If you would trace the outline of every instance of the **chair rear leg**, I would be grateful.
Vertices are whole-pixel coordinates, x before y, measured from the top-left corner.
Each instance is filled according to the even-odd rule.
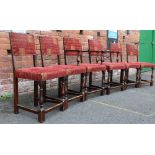
[[[60,99],[61,95],[61,88],[62,90],[61,85],[61,78],[58,78],[58,96]]]
[[[140,74],[140,70],[141,69],[137,68],[136,75],[136,81],[135,88],[138,88],[139,86],[139,82]]]
[[[63,79],[62,77],[60,82],[61,86],[61,91],[60,89],[62,98],[63,105],[60,107],[60,111],[64,111],[64,110],[68,109],[68,102],[67,91],[67,87],[66,83],[67,77],[63,77]]]
[[[62,92],[62,88],[63,90],[62,85],[62,78],[59,78],[58,81],[58,97],[61,98],[62,97],[62,93],[61,95]],[[68,77],[69,76],[65,77],[65,83],[66,93],[67,95],[68,89]]]
[[[102,88],[101,95],[104,95],[105,91],[105,71],[102,71]]]
[[[89,75],[89,88],[92,84],[92,72],[90,72]]]
[[[45,121],[45,111],[43,106],[44,102],[44,95],[43,97],[44,91],[43,93],[44,89],[43,91],[44,83],[44,81],[40,81],[39,84],[40,88],[39,92],[40,90],[39,99],[39,105],[38,116],[38,120],[41,124],[42,123]]]
[[[111,84],[113,81],[113,69],[111,72],[110,78]]]
[[[107,88],[106,94],[109,95],[111,90],[110,91],[111,87],[110,85],[111,81],[111,77],[112,71],[108,71],[107,86],[106,90]]]
[[[141,86],[141,79],[142,73],[141,75],[142,68],[140,66],[139,71],[138,77],[139,76],[138,80],[139,78],[138,83],[138,88],[142,87]]]
[[[86,80],[86,76],[85,78],[86,75],[83,73],[81,75],[80,90],[81,94],[82,92],[82,97],[80,99],[81,103],[82,102],[86,100],[86,90],[85,92],[86,82],[85,84]]]
[[[88,73],[85,73],[84,76],[85,79],[84,84],[85,97],[85,102],[87,100],[88,94],[87,82],[88,78]]]
[[[14,77],[14,113],[17,114],[19,113],[19,107],[18,109],[19,100],[18,87],[18,78]]]
[[[38,105],[38,81],[34,81],[34,106],[37,107]]]
[[[126,90],[128,86],[129,74],[129,69],[125,69],[125,79],[124,83],[126,83],[124,85]]]
[[[154,74],[154,68],[152,68],[151,79],[150,86],[153,86],[153,82]]]
[[[43,94],[44,102],[46,102],[46,91],[47,93],[46,81],[44,81],[43,86]]]

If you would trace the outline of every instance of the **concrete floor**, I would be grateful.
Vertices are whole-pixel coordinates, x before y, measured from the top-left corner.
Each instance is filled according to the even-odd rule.
[[[148,86],[144,86],[141,88],[130,88],[122,92],[118,90],[110,94],[112,95],[107,95],[101,96],[97,94],[92,96],[87,97],[90,98],[85,102],[77,102],[70,104],[70,106],[65,112],[61,112],[57,109],[50,113],[46,115],[46,119],[45,123],[52,124],[109,124],[148,124],[155,123],[155,86],[152,87]],[[13,112],[12,105],[11,101],[7,102],[0,103],[0,124],[33,124],[37,123],[37,115],[21,110],[19,114],[15,115]],[[150,78],[148,71],[144,76],[146,78]],[[21,101],[27,101],[29,97],[27,96]]]

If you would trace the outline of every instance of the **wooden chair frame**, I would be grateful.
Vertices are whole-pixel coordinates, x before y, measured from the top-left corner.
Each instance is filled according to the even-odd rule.
[[[117,69],[115,70],[120,70],[120,82],[114,82],[113,79],[113,70],[107,70],[108,74],[107,83],[107,94],[109,95],[111,91],[111,89],[121,88],[121,91],[125,90],[126,84],[126,80],[125,69]],[[115,63],[112,61],[112,55],[115,54],[116,56],[116,63],[117,63],[122,63],[122,54],[120,50],[116,51],[114,51],[110,49],[106,50],[103,50],[102,55],[102,59],[101,59],[103,64],[105,63],[104,58],[105,60],[104,54],[105,56],[105,53],[109,52],[110,57],[109,55],[110,60],[108,60],[112,63],[111,64]],[[120,62],[118,61],[120,60]],[[120,56],[120,59],[119,58]]]
[[[13,47],[12,42],[10,38],[11,52],[12,60],[13,74],[13,78],[14,96],[14,113],[17,114],[19,113],[19,109],[21,109],[38,115],[38,120],[41,124],[42,123],[45,121],[45,114],[51,111],[56,108],[64,109],[65,108],[67,103],[65,90],[66,90],[65,85],[65,81],[64,77],[62,77],[61,86],[62,84],[62,89],[63,99],[45,98],[45,93],[44,89],[45,83],[47,81],[34,81],[34,106],[36,106],[39,108],[29,108],[20,104],[19,105],[19,100],[18,81],[19,81],[15,74],[16,72],[16,68],[15,61],[16,63],[15,57],[16,57],[13,53]],[[48,108],[44,108],[44,102],[46,101],[51,102],[55,105],[53,105]],[[33,54],[33,66],[36,67],[37,54]],[[11,37],[11,32],[9,35],[11,39]],[[26,35],[28,34],[23,34]],[[54,103],[52,102],[55,101]]]
[[[135,88],[138,88],[139,87],[140,73],[140,65],[139,67],[135,67],[136,71],[136,81],[130,80],[129,78],[129,74],[130,66],[129,68],[125,70],[126,78],[126,90],[128,86],[136,85],[135,86]],[[127,48],[126,51],[127,63],[129,63],[129,56],[130,56]],[[138,57],[136,58],[137,60],[138,63]]]
[[[145,67],[145,64],[143,67],[143,62],[139,62],[139,53],[137,47],[136,49],[134,45],[130,45],[133,46],[133,50],[135,51],[133,55],[134,56],[136,57],[136,63],[137,61],[140,65],[140,67],[141,68],[137,69],[136,80],[136,87],[141,87],[141,85],[146,84],[150,84],[150,86],[154,86],[153,85],[154,72],[155,64],[152,64],[152,67]],[[149,80],[142,79],[141,75],[142,77],[142,69],[144,68],[151,68],[151,79]],[[129,56],[130,56],[128,52],[127,53],[127,62],[129,62]],[[131,83],[133,82],[131,81],[130,81]]]
[[[85,99],[85,73],[81,73],[81,79],[80,88],[80,92],[74,90],[68,89],[68,77],[69,75],[64,78],[66,79],[59,78],[58,81],[58,95],[60,98],[63,97],[62,86],[62,80],[65,80],[65,91],[67,102],[70,102],[74,100],[80,99],[80,101],[84,101]],[[44,55],[42,51],[42,47],[41,47],[42,45],[40,41],[41,56],[42,66],[45,66],[45,62]],[[61,64],[60,57],[60,52],[59,54],[55,54],[53,55],[57,55],[57,62],[58,62],[57,66],[62,67],[60,66],[64,67],[65,66]],[[44,89],[46,93],[46,85],[44,88]],[[74,96],[73,97],[69,97],[70,94]],[[68,108],[68,103],[66,108],[65,106],[65,109],[64,110]],[[46,96],[45,96],[45,98],[50,98]],[[39,42],[40,40],[41,35],[39,38]],[[53,38],[52,36],[51,38]],[[72,75],[71,73],[70,75]],[[66,66],[67,68],[67,65]]]
[[[87,87],[87,95],[92,94],[99,92],[100,92],[101,95],[104,95],[105,93],[106,88],[105,85],[105,74],[106,70],[102,70],[100,71],[102,75],[101,86],[94,85],[93,82],[93,72],[87,72],[87,78],[89,78],[89,85],[85,86]],[[92,64],[91,57],[91,52],[96,52],[98,51],[93,51],[89,49],[87,50],[89,51],[83,51],[85,50],[81,51],[84,53],[88,53],[88,55],[89,63]],[[101,65],[101,61],[98,55],[96,57],[96,63],[94,64],[97,64]],[[83,59],[81,57],[81,63],[83,63]]]
[[[93,94],[99,92],[101,92],[101,95],[103,95],[105,91],[105,69],[104,71],[102,70],[101,69],[102,75],[102,86],[97,86],[92,84],[92,72],[88,72],[88,70],[84,76],[85,76],[85,81],[84,85],[85,91],[85,100],[86,100],[88,95]],[[75,52],[77,53],[76,57],[77,55],[77,65],[79,65],[84,63],[83,60],[83,56],[82,58],[83,53],[88,53],[89,64],[91,64],[90,61],[90,57],[89,53],[92,51],[88,50],[85,50],[87,51],[81,50],[82,51],[78,50],[66,50],[64,49],[65,60],[65,64],[68,65],[67,60],[67,52]],[[89,78],[89,86],[87,86],[88,76]],[[98,62],[97,64],[99,64]]]
[[[80,98],[80,101],[84,101],[87,100],[87,73],[81,73],[80,82],[81,80],[80,85],[80,92],[70,89],[69,90],[68,81],[68,76],[66,82],[67,88],[67,90],[68,94],[73,95],[77,96],[76,97],[70,98],[69,101],[76,100],[74,99]],[[82,58],[81,59],[80,52],[82,51],[76,50],[65,50],[64,48],[64,53],[65,65],[69,65],[67,63],[67,53],[71,51],[77,53],[77,66],[80,66],[80,62]]]

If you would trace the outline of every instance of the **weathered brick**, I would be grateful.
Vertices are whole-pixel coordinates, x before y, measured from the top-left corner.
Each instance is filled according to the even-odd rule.
[[[10,48],[10,44],[1,44],[0,42],[0,49],[5,50],[9,50]]]
[[[7,32],[0,32],[0,38],[9,38],[9,33]]]
[[[1,58],[1,57],[6,56],[8,57],[8,53],[7,50],[2,50],[1,48],[0,53],[0,60]]]
[[[0,43],[3,44],[10,44],[10,42],[9,38],[0,38]]]

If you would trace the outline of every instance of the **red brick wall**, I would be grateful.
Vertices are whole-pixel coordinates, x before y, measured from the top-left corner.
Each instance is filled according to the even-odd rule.
[[[40,52],[39,49],[40,49],[38,37],[40,35],[47,35],[55,37],[57,37],[59,41],[61,56],[61,63],[64,63],[63,54],[63,38],[64,36],[75,37],[80,39],[83,46],[83,49],[86,50],[88,49],[88,39],[94,37],[92,38],[97,38],[101,40],[104,45],[106,46],[107,31],[105,30],[85,30],[84,29],[83,34],[79,34],[80,30],[63,30],[62,32],[58,32],[54,30],[52,31],[44,31],[32,30],[28,30],[27,32],[35,35],[35,39],[36,47],[38,53]],[[9,55],[7,50],[11,49],[10,48],[9,36],[8,31],[0,31],[0,95],[3,95],[5,91],[6,92],[12,92],[12,69],[11,56]],[[129,42],[138,42],[139,40],[139,31],[137,30],[132,30],[129,35],[127,35],[125,30],[120,30],[118,31],[119,41],[123,47],[123,51],[124,61],[125,59],[125,44]],[[20,87],[20,92],[28,92],[32,90],[32,82],[23,80],[25,81],[20,81],[21,89]],[[30,58],[26,58],[26,60],[25,60],[21,58],[17,62],[19,66],[32,66],[32,62]],[[77,79],[76,76],[72,76],[72,83],[76,83]],[[52,85],[56,86],[56,81],[55,79]],[[100,32],[100,37],[97,36],[97,32]],[[56,62],[53,57],[53,64],[57,63]],[[123,41],[123,36],[125,36],[125,38]],[[84,56],[87,57],[87,56],[88,55]],[[48,84],[51,85],[51,83]]]

